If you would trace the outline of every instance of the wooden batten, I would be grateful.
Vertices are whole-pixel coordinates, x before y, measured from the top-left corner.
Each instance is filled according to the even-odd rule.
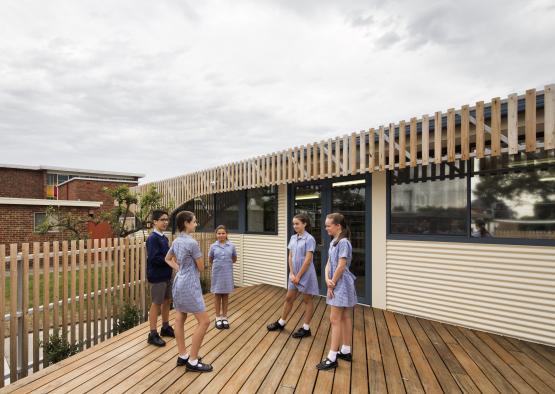
[[[555,149],[555,84],[545,86],[544,92],[529,88],[523,96],[512,94],[503,99],[497,97],[486,103],[479,101],[472,107],[463,104],[458,110],[451,108],[444,112],[438,111],[432,116],[411,117],[409,122],[403,121],[344,135],[265,155],[143,185],[132,188],[139,194],[147,191],[151,184],[162,194],[165,205],[173,201],[177,207],[193,198],[207,194],[351,175],[416,166],[490,156],[498,156],[504,153],[516,154],[522,151],[531,152]],[[520,141],[523,136],[525,144]]]

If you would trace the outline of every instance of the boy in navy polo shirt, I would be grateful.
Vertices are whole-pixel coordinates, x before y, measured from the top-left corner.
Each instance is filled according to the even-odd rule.
[[[160,336],[175,337],[173,329],[169,324],[169,315],[172,290],[172,269],[165,261],[165,257],[169,249],[169,242],[163,233],[167,229],[169,222],[169,217],[168,213],[162,210],[155,210],[152,214],[152,218],[154,229],[146,241],[147,255],[147,277],[150,287],[152,302],[149,313],[150,331],[147,342],[150,344],[161,347],[167,344]],[[157,319],[161,311],[162,317],[162,327],[159,335],[157,331]]]

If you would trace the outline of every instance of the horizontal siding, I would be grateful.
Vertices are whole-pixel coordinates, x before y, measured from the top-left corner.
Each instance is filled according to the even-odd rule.
[[[287,185],[280,185],[278,193],[278,235],[254,235],[244,234],[243,239],[243,285],[253,285],[265,283],[283,287],[286,285],[286,269],[287,265],[286,261],[287,229]]]
[[[238,257],[237,261],[234,266],[233,276],[234,278],[234,286],[243,286],[243,268],[242,264],[243,248],[243,236],[240,234],[229,234],[228,237],[231,242],[235,245]]]
[[[387,309],[394,311],[516,337],[533,341],[555,345],[555,247],[546,247],[432,242],[397,241],[387,240],[386,291]]]

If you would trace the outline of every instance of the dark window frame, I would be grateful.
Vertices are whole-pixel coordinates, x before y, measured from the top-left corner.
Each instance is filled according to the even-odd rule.
[[[218,215],[217,202],[218,196],[228,193],[236,193],[238,196],[238,228],[227,228],[229,234],[244,234],[246,226],[246,190],[238,190],[238,191],[215,193],[214,196],[215,201],[214,202],[214,228],[219,225],[223,224],[227,226],[225,223],[221,223],[218,219],[219,213]]]
[[[510,168],[491,169],[478,171],[474,170],[473,162],[474,158],[466,161],[468,167],[465,175],[467,183],[466,198],[467,198],[466,217],[467,222],[466,235],[446,235],[440,234],[436,235],[396,234],[391,232],[391,198],[392,176],[391,171],[387,171],[386,176],[386,239],[391,240],[426,241],[451,242],[485,244],[498,244],[519,245],[542,246],[555,246],[555,240],[543,239],[501,238],[490,237],[484,238],[471,237],[471,225],[472,221],[471,208],[471,195],[472,191],[471,186],[472,177],[476,175],[491,174],[500,174],[512,172]],[[553,164],[539,164],[537,165],[531,165],[526,168],[529,170],[533,170],[553,167]],[[442,174],[440,181],[449,178]]]
[[[279,187],[276,185],[272,186],[257,188],[249,189],[245,190],[243,201],[244,201],[244,210],[243,208],[244,216],[244,234],[257,235],[279,235]],[[270,188],[274,188],[273,194],[275,194],[276,208],[275,231],[250,231],[248,228],[248,192],[261,189],[268,189]]]

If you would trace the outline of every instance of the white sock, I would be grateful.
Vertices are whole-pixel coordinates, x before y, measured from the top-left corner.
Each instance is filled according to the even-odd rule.
[[[194,359],[196,360],[189,360],[189,364],[193,365],[191,366],[196,366],[198,363],[198,359]]]
[[[335,362],[337,358],[337,353],[339,352],[332,351],[330,350],[327,357],[330,361]]]
[[[341,353],[343,354],[347,354],[351,353],[351,347],[346,345],[342,345],[341,349]]]
[[[280,318],[278,322],[281,326],[285,326],[286,325],[286,321]]]
[[[179,358],[184,359],[182,360],[187,360],[189,358],[189,354],[187,353],[185,354],[179,354]]]
[[[309,325],[305,323],[304,325],[303,323],[303,329],[305,330],[309,330],[310,328],[310,326]]]
[[[220,321],[224,318],[218,316],[217,318],[216,316],[216,321]]]

